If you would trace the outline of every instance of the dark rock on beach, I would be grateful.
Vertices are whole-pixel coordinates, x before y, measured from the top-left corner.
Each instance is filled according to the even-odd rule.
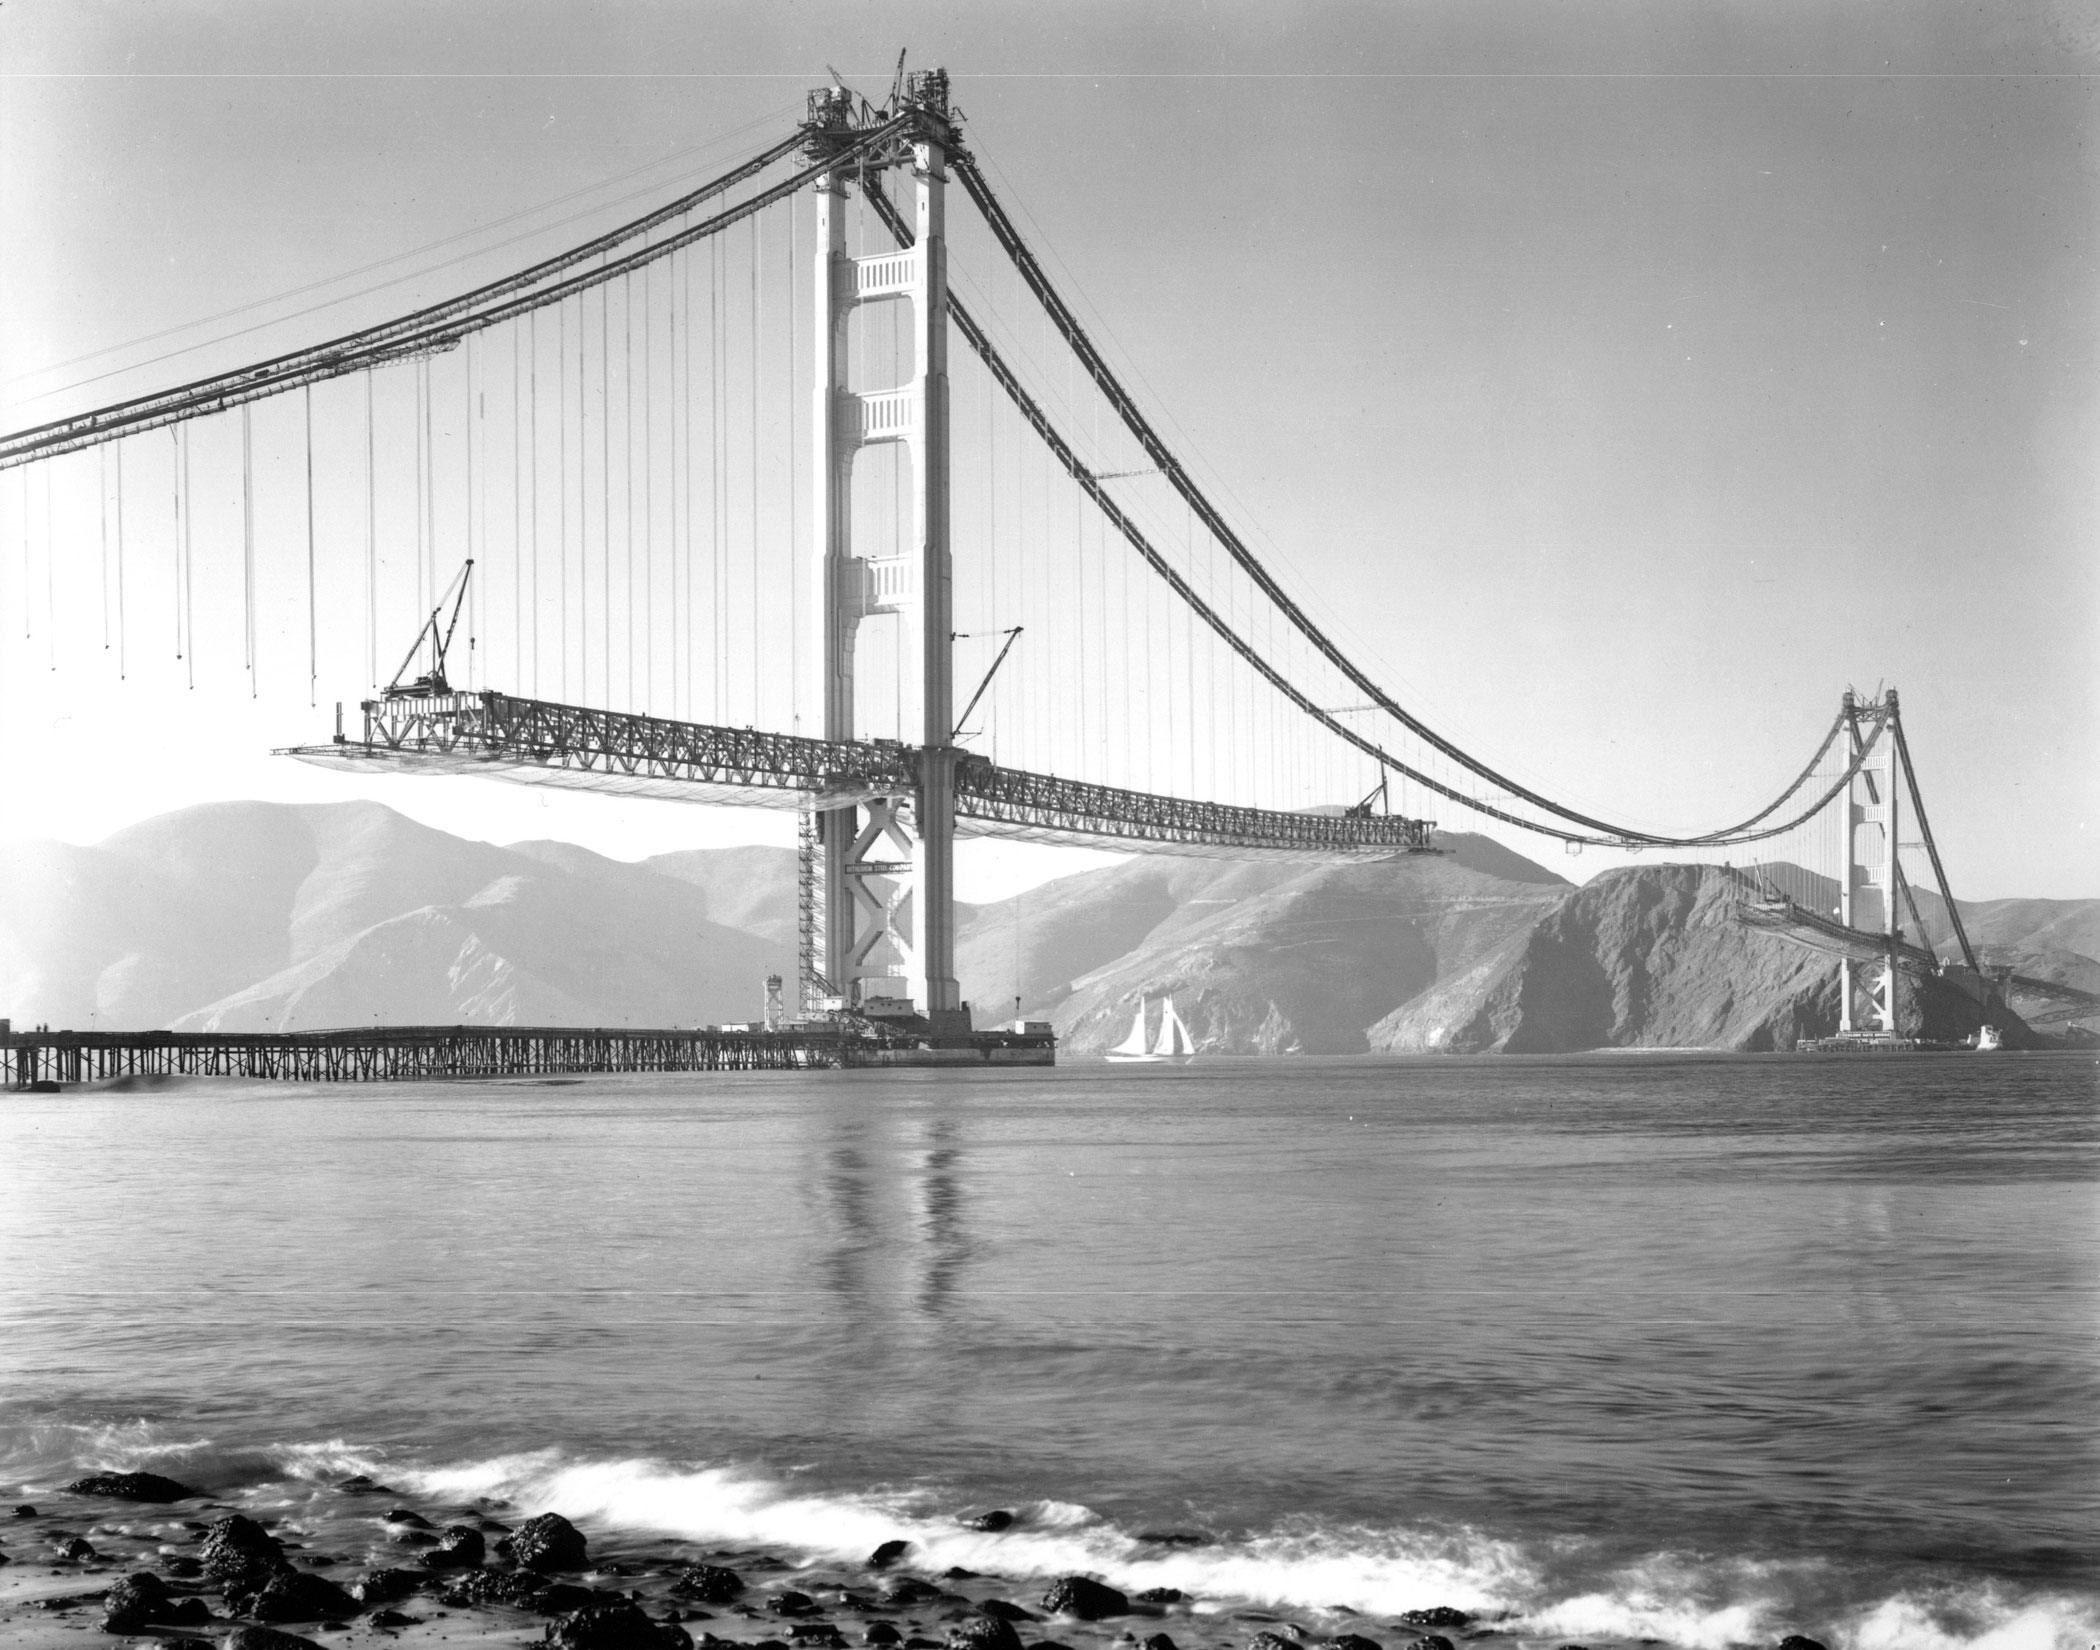
[[[1012,1527],[1015,1521],[1014,1513],[1003,1509],[994,1509],[964,1520],[965,1527],[974,1531],[989,1533],[1002,1532]]]
[[[1138,1542],[1159,1545],[1189,1547],[1204,1545],[1208,1538],[1200,1533],[1147,1531],[1138,1533],[1134,1538]]]
[[[1186,1596],[1181,1589],[1170,1587],[1154,1587],[1136,1594],[1138,1603],[1158,1605],[1169,1605],[1183,1602]]]
[[[1053,1614],[1064,1615],[1087,1621],[1099,1620],[1107,1616],[1129,1614],[1129,1599],[1121,1592],[1084,1576],[1072,1575],[1060,1579],[1053,1584],[1042,1600],[1043,1609]]]
[[[893,1646],[898,1644],[902,1637],[897,1628],[888,1622],[877,1621],[867,1625],[861,1638],[864,1644],[875,1646]]]
[[[366,1617],[367,1625],[384,1630],[396,1630],[402,1627],[419,1625],[422,1619],[391,1609],[382,1609]]]
[[[429,1569],[461,1569],[478,1567],[484,1562],[486,1555],[486,1541],[481,1532],[467,1525],[452,1525],[445,1530],[438,1544],[422,1554],[421,1562]]]
[[[911,1550],[911,1543],[901,1539],[893,1539],[880,1543],[867,1560],[869,1567],[880,1569],[888,1566],[904,1556]]]
[[[1403,1611],[1396,1619],[1410,1626],[1442,1628],[1463,1628],[1471,1624],[1474,1618],[1470,1613],[1450,1607],[1441,1606],[1429,1608]]]
[[[567,1519],[556,1513],[546,1513],[528,1520],[496,1543],[497,1551],[526,1569],[541,1573],[582,1570],[588,1567],[587,1540]]]
[[[279,1622],[328,1621],[358,1613],[359,1603],[340,1586],[324,1577],[285,1568],[269,1576],[257,1590],[241,1595],[241,1613],[260,1621]]]
[[[169,1576],[181,1579],[194,1579],[202,1574],[202,1564],[195,1556],[187,1554],[164,1555],[159,1561],[161,1569]]]
[[[152,1572],[146,1571],[122,1578],[111,1586],[104,1598],[105,1612],[102,1630],[113,1633],[130,1633],[138,1631],[150,1622],[163,1620],[171,1601],[164,1580]]]
[[[1249,1641],[1248,1650],[1304,1650],[1297,1641],[1275,1633],[1264,1630],[1255,1633]]]
[[[495,1605],[519,1609],[532,1609],[547,1586],[540,1577],[529,1572],[476,1569],[462,1572],[445,1584],[439,1597],[451,1609]],[[581,1603],[592,1602],[588,1596]]]
[[[1790,1635],[1780,1641],[1778,1650],[1826,1650],[1826,1647],[1817,1641],[1802,1635]]]
[[[1313,1650],[1383,1650],[1383,1646],[1376,1641],[1362,1635],[1342,1634],[1319,1642]]]
[[[97,1474],[82,1478],[64,1487],[72,1494],[138,1502],[163,1504],[198,1497],[199,1492],[171,1479],[151,1473],[127,1472]]]
[[[1170,1635],[1159,1633],[1147,1637],[1141,1641],[1141,1650],[1178,1650],[1177,1645]]]
[[[884,1595],[887,1602],[896,1607],[908,1608],[916,1604],[938,1600],[945,1596],[940,1589],[927,1582],[915,1577],[904,1577],[890,1584]]]
[[[692,1640],[681,1626],[653,1621],[638,1605],[626,1600],[615,1600],[568,1613],[548,1622],[544,1642],[561,1650],[690,1650]]]
[[[72,1537],[58,1544],[58,1556],[63,1560],[71,1562],[88,1562],[100,1557],[98,1550],[83,1537]]]
[[[10,1516],[16,1519],[32,1519],[40,1516],[35,1506],[27,1504],[19,1504],[14,1507]]]
[[[436,1528],[427,1518],[411,1509],[395,1508],[384,1514],[384,1521],[391,1525],[423,1530],[432,1530]]]
[[[1022,1642],[1012,1623],[998,1616],[979,1614],[952,1627],[947,1636],[948,1650],[1022,1650]]]
[[[978,1609],[983,1614],[1014,1622],[1035,1622],[1039,1617],[1022,1607],[1002,1599],[990,1599],[979,1604]]]
[[[256,1522],[236,1513],[211,1524],[206,1532],[200,1554],[203,1578],[229,1594],[254,1590],[285,1563],[282,1545]]]
[[[1456,1650],[1451,1641],[1439,1635],[1426,1635],[1410,1642],[1406,1650]]]
[[[679,1597],[706,1604],[726,1605],[735,1600],[745,1589],[744,1581],[733,1569],[709,1564],[697,1564],[687,1568],[673,1585],[672,1590]]]
[[[411,1596],[429,1579],[425,1574],[398,1568],[379,1568],[368,1572],[348,1589],[354,1598],[366,1604],[397,1602]]]
[[[792,1617],[814,1614],[818,1607],[814,1600],[804,1593],[791,1589],[787,1589],[768,1598],[765,1607],[774,1614]]]

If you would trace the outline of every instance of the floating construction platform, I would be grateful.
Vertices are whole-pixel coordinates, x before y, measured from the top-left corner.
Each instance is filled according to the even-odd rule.
[[[20,1090],[134,1077],[205,1076],[308,1082],[371,1082],[639,1072],[695,1072],[830,1069],[884,1066],[1042,1066],[1055,1064],[1055,1036],[1041,1029],[976,1031],[935,1037],[853,1023],[809,1022],[776,1029],[527,1028],[474,1026],[364,1028],[278,1033],[16,1031],[0,1020],[0,1086]]]

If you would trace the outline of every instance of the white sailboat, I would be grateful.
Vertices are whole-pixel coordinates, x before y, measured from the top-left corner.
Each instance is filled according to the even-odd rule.
[[[1194,1056],[1193,1041],[1186,1027],[1177,1014],[1171,996],[1164,1000],[1159,1030],[1152,1051],[1154,1059],[1186,1059]]]
[[[1109,1061],[1122,1063],[1155,1061],[1164,1057],[1151,1051],[1148,1046],[1146,1034],[1146,1018],[1147,1000],[1141,996],[1131,1029],[1123,1041],[1109,1049],[1106,1056]]]
[[[1107,1060],[1120,1063],[1153,1063],[1176,1059],[1188,1059],[1194,1055],[1193,1039],[1175,1010],[1171,996],[1164,999],[1156,1038],[1148,1040],[1146,1033],[1147,1000],[1141,996],[1137,1011],[1130,1029],[1124,1040],[1107,1051]]]

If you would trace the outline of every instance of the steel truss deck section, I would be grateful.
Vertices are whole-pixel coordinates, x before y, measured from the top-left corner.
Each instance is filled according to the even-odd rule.
[[[382,764],[606,792],[793,809],[817,798],[832,806],[910,793],[916,773],[905,747],[867,742],[834,742],[552,703],[488,691],[364,702],[364,741],[297,748],[284,753],[321,765],[355,770]]]
[[[1949,963],[1930,950],[1908,942],[1852,928],[1786,899],[1738,906],[1737,921],[1818,953],[1863,962],[1884,962],[1893,950],[1899,968],[1921,975],[1955,974],[1975,979],[1959,962]],[[1989,978],[2002,979],[2007,997],[2037,1000],[2053,1005],[2020,1015],[2030,1025],[2073,1021],[2100,1017],[2100,996],[2064,984],[2017,974],[1992,972]]]
[[[599,792],[758,807],[838,806],[915,795],[918,751],[890,742],[828,741],[557,704],[485,691],[364,702],[364,739],[285,750],[301,760],[350,771],[388,766],[412,772],[464,774]],[[965,758],[955,768],[956,829],[961,835],[1100,845],[1183,856],[1323,860],[1431,852],[1432,823],[1392,816],[1267,810],[1151,794],[998,767],[979,758]]]
[[[1431,852],[1432,823],[1393,816],[1300,813],[1244,807],[1132,791],[999,767],[971,759],[957,766],[954,791],[958,833],[1055,842],[1089,841],[1144,851],[1200,857],[1258,857],[1317,860]]]

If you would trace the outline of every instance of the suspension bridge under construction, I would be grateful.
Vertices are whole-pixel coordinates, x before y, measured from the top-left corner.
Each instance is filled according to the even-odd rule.
[[[1097,345],[970,148],[943,71],[901,71],[881,103],[830,83],[776,142],[637,218],[495,281],[342,336],[0,438],[0,469],[21,471],[26,559],[32,472],[41,472],[46,573],[61,544],[98,543],[122,659],[126,569],[149,557],[173,599],[173,640],[195,670],[199,555],[239,575],[241,667],[259,693],[270,670],[257,613],[290,603],[307,646],[279,681],[316,704],[354,672],[356,712],[287,756],[351,772],[463,775],[614,795],[793,810],[798,816],[798,981],[762,1031],[803,1040],[775,1063],[847,1063],[842,1046],[1050,1058],[1047,1028],[980,1029],[956,977],[955,842],[973,835],[1221,858],[1356,859],[1437,853],[1436,812],[1454,808],[1565,844],[1730,857],[1742,923],[1832,956],[1839,978],[1836,1036],[1859,1048],[1916,1044],[1910,986],[1929,980],[1999,1026],[2092,1016],[2100,997],[1994,966],[1971,945],[1930,827],[1895,691],[1843,701],[1799,773],[1746,818],[1688,835],[1637,829],[1551,797],[1449,740],[1396,698],[1267,566]],[[605,1069],[668,1056],[550,1032],[512,1036],[533,1069]],[[286,1071],[346,1074],[476,1059],[424,1027],[414,1056],[303,1054]],[[678,1044],[686,1068],[770,1062],[747,1034],[710,1051]],[[257,440],[286,463],[298,496],[264,499]],[[421,620],[416,648],[386,682],[380,650]],[[15,1080],[34,1063],[19,1031],[5,1039]]]

